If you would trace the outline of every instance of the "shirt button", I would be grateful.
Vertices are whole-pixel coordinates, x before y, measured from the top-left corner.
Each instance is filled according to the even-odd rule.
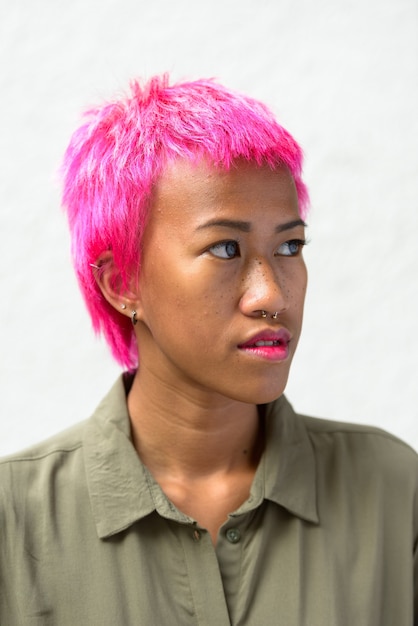
[[[229,542],[233,544],[234,544],[239,542],[241,538],[241,534],[239,530],[235,528],[231,528],[226,531],[226,537]]]

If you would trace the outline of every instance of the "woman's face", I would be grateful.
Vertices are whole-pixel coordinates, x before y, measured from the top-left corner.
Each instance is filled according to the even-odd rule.
[[[150,217],[144,236],[137,314],[139,322],[135,328],[140,348],[140,368],[145,368],[159,381],[193,396],[224,397],[250,403],[264,403],[279,397],[285,388],[292,358],[300,335],[307,278],[302,252],[305,226],[299,216],[297,196],[293,180],[286,169],[271,169],[242,162],[228,172],[220,171],[203,162],[195,165],[180,161],[170,166],[160,180],[153,200]],[[278,311],[276,320],[270,316]]]

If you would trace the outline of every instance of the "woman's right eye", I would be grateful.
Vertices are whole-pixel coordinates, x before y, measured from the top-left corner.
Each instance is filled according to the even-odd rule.
[[[236,257],[240,255],[239,246],[238,242],[233,240],[226,241],[220,242],[214,245],[209,248],[209,252],[216,257],[224,259],[231,259]]]

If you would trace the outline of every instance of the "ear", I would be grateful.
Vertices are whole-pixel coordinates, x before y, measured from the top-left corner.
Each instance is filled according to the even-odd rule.
[[[119,268],[115,264],[112,251],[106,251],[99,256],[94,265],[92,265],[95,279],[104,297],[109,304],[119,312],[127,317],[131,317],[133,311],[137,311],[140,305],[140,301],[137,288],[133,285],[128,289],[124,287]]]

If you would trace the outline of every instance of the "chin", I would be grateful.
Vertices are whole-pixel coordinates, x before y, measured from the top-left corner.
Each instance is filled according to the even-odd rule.
[[[245,403],[258,405],[263,404],[267,404],[276,400],[284,393],[287,381],[287,377],[286,380],[274,381],[269,384],[252,385],[248,385],[244,392],[241,388],[238,393],[231,395],[232,398]]]

